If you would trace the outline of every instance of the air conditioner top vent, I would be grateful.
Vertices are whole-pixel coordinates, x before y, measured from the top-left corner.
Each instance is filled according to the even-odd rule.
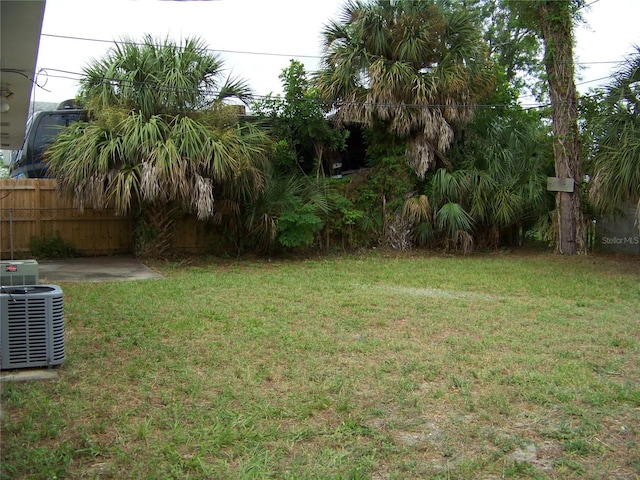
[[[56,291],[58,289],[55,287],[44,285],[28,285],[26,286],[22,286],[2,287],[2,293],[10,295],[17,295],[40,294],[47,293]]]

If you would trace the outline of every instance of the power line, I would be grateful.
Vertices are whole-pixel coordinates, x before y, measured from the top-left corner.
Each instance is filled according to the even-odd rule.
[[[465,109],[469,108],[476,109],[499,109],[514,108],[513,104],[459,104],[453,105],[433,103],[434,104],[389,103],[358,101],[347,101],[327,102],[317,99],[311,99],[309,98],[302,101],[316,102],[321,105],[328,106],[364,106],[414,108],[425,108],[444,109],[448,108]],[[105,77],[101,81],[120,87],[137,87],[148,86],[159,92],[198,92],[213,96],[217,95],[219,92],[212,89],[197,89],[177,88],[153,82],[138,82],[127,80],[114,79]],[[535,103],[518,104],[521,107],[528,110],[545,108],[549,106],[548,104],[541,104]],[[253,95],[252,99],[256,101],[263,100],[267,98],[273,98],[272,94],[264,95]],[[51,69],[46,69],[61,73],[79,76],[83,76],[83,74],[61,70]],[[71,80],[79,80],[65,75],[52,75],[46,71],[46,76],[50,76],[54,78],[65,78]]]
[[[273,52],[247,51],[239,50],[215,49],[208,48],[207,51],[216,53],[239,54],[246,55],[267,56],[293,58],[323,59],[322,55],[283,53]],[[98,39],[94,38],[48,34],[44,33],[40,36],[69,40],[114,44],[120,45],[129,44],[140,46],[147,45],[144,43],[132,41]],[[607,60],[605,61],[594,61],[574,62],[575,65],[616,64],[623,62],[625,60]],[[533,0],[519,0],[522,1],[535,1]]]
[[[318,55],[300,54],[293,54],[269,52],[247,51],[234,50],[216,49],[206,49],[209,51],[216,53],[239,54],[265,56],[285,57],[292,58],[308,58],[319,59],[323,57]],[[83,41],[113,44],[131,44],[139,46],[143,46],[147,44],[133,41],[124,41],[112,40],[98,39],[82,37],[47,34],[44,33],[40,36],[77,41]]]
[[[577,83],[576,82],[576,86],[584,85],[589,83],[593,83],[596,82],[613,78],[613,75],[609,75],[609,76],[602,77],[590,80],[584,81]]]
[[[601,0],[593,0],[592,2],[581,7],[580,6],[581,10],[583,8],[587,8],[593,5],[594,4],[599,2]]]
[[[406,108],[413,109],[471,109],[475,110],[488,109],[510,109],[519,107],[526,111],[541,110],[547,108],[552,107],[552,103],[542,103],[536,102],[528,103],[506,104],[484,104],[480,103],[468,104],[463,103],[454,105],[433,103],[429,104],[405,103],[400,102],[396,103],[366,102],[368,101],[341,101],[329,102],[318,99],[306,98],[302,101],[314,102],[322,106],[329,108],[336,108],[347,106]],[[193,92],[198,92],[214,96],[220,92],[210,89],[181,89],[151,82],[138,82],[105,78],[102,80],[106,83],[118,84],[118,86],[142,86],[147,85],[152,87],[155,91],[166,92],[186,91]],[[268,98],[274,98],[273,94],[262,95],[258,94],[252,96],[251,100],[258,101]],[[612,78],[609,76],[583,82],[576,84],[579,85],[604,80]],[[51,75],[47,73],[46,76],[74,80],[78,79],[63,75]],[[80,76],[84,75],[74,72],[69,72],[61,70],[49,69],[50,70]],[[580,99],[595,97],[597,94],[590,95],[581,95]],[[279,94],[275,96],[281,98]]]
[[[137,81],[105,77],[101,80],[106,83],[112,83],[121,86],[136,87],[149,86],[160,91],[171,92],[181,91],[188,92],[203,91],[195,89],[173,87],[155,82]],[[42,68],[38,74],[46,77],[80,81],[87,76],[83,73],[75,72],[51,68]],[[575,84],[578,86],[596,82],[613,78],[613,75],[607,76],[580,82]],[[255,98],[265,98],[272,95],[271,93],[268,94],[256,94],[252,96]],[[220,92],[213,90],[204,90],[204,93],[215,95]],[[533,97],[533,93],[528,95],[524,95],[520,98]],[[48,73],[50,72],[57,72],[59,75]],[[430,105],[435,107],[441,105]],[[492,105],[496,107],[501,105]]]

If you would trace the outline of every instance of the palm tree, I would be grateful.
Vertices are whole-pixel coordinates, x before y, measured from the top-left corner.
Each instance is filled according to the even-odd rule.
[[[86,67],[79,98],[87,105],[92,121],[75,124],[61,134],[48,152],[50,169],[63,189],[73,194],[77,206],[89,205],[95,208],[113,207],[121,214],[133,212],[137,220],[136,230],[138,252],[142,254],[152,251],[158,255],[169,247],[173,215],[180,211],[195,213],[199,219],[223,220],[224,215],[238,215],[239,205],[258,194],[264,183],[264,168],[269,146],[267,136],[252,125],[239,122],[236,110],[223,102],[232,96],[243,101],[249,100],[249,89],[244,81],[231,78],[222,81],[222,61],[198,39],[187,39],[180,46],[168,40],[160,42],[147,35],[140,44],[129,40],[112,48],[105,56]]]
[[[478,97],[487,90],[491,79],[490,71],[487,67],[486,51],[478,29],[471,15],[460,9],[443,8],[434,0],[376,0],[369,2],[362,0],[348,0],[344,6],[340,20],[328,23],[323,32],[324,46],[323,65],[316,78],[320,95],[334,103],[337,112],[336,119],[342,122],[359,122],[368,127],[381,126],[396,136],[406,139],[406,158],[414,171],[421,178],[438,163],[446,162],[445,153],[453,138],[456,126],[466,123],[470,119]]]
[[[476,246],[496,248],[500,243],[521,241],[525,233],[541,230],[542,223],[552,208],[551,197],[546,189],[547,176],[553,168],[551,140],[548,127],[543,124],[537,112],[527,112],[513,104],[509,110],[484,109],[479,111],[462,135],[458,136],[449,153],[453,167],[451,171],[441,168],[427,175],[422,195],[414,195],[405,201],[402,214],[413,226],[414,239],[418,244],[430,243],[443,245],[447,248],[468,252]]]
[[[537,112],[527,112],[514,105],[510,110],[501,112],[485,111],[478,115],[465,134],[465,142],[459,142],[453,147],[452,158],[458,167],[468,178],[468,190],[464,195],[464,205],[476,224],[475,235],[478,242],[496,247],[502,240],[513,241],[514,233],[518,240],[551,210],[550,196],[546,189],[546,182],[553,169],[551,138],[548,127],[543,124]]]
[[[627,62],[614,76],[614,80],[606,91],[606,95],[600,106],[594,126],[596,150],[590,169],[593,176],[590,191],[590,198],[599,212],[610,215],[630,201],[638,201],[638,215],[640,224],[640,47],[636,47],[636,52],[628,58]]]

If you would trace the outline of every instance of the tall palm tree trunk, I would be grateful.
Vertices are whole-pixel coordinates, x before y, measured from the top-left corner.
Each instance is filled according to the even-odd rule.
[[[557,251],[562,254],[570,255],[586,253],[586,232],[581,202],[581,192],[582,174],[577,120],[578,116],[576,88],[574,78],[572,19],[569,2],[539,2],[538,19],[545,46],[545,66],[548,78],[552,108],[553,142],[556,177],[574,179],[574,192],[558,192],[556,196],[557,224]]]

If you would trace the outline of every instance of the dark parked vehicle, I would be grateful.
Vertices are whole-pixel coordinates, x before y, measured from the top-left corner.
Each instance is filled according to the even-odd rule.
[[[87,119],[86,111],[78,108],[72,102],[63,102],[56,110],[36,112],[27,123],[25,139],[21,150],[13,152],[10,167],[9,177],[14,178],[49,178],[47,165],[43,161],[43,154],[49,147],[62,129],[78,121]]]

